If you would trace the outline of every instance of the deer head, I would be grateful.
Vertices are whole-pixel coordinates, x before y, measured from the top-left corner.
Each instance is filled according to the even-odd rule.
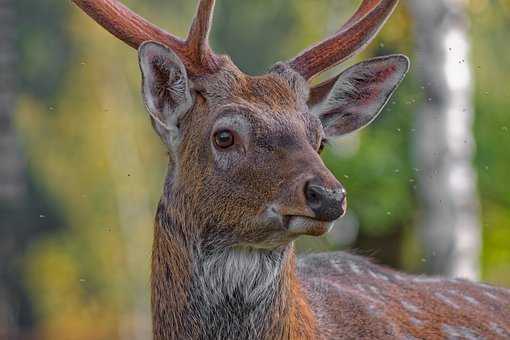
[[[76,4],[113,34],[133,47],[138,48],[144,101],[155,130],[169,150],[170,158],[169,173],[164,197],[173,208],[173,215],[193,215],[186,218],[194,221],[194,232],[214,244],[225,246],[246,245],[257,248],[272,248],[284,245],[300,235],[321,235],[329,230],[333,222],[346,212],[346,194],[344,188],[326,167],[319,155],[327,140],[362,129],[376,118],[407,72],[409,63],[405,56],[394,55],[372,59],[352,66],[333,79],[312,87],[307,83],[311,78],[347,59],[369,43],[395,8],[398,0],[364,0],[356,13],[338,32],[286,62],[279,62],[263,76],[249,76],[240,71],[228,57],[214,54],[207,43],[215,0],[201,0],[187,39],[182,40],[152,25],[115,0],[73,0]]]

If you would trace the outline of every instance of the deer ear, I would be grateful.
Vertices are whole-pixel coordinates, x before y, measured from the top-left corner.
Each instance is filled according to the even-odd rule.
[[[332,137],[343,135],[360,129],[368,125],[377,117],[400,83],[409,69],[409,59],[402,55],[393,55],[368,60],[352,66],[339,75],[336,82],[332,83],[331,90],[310,109],[320,118],[327,136]]]
[[[142,75],[142,92],[145,104],[149,113],[154,127],[156,131],[167,145],[171,147],[175,145],[179,140],[179,119],[190,110],[194,102],[194,98],[190,90],[187,74],[184,64],[174,52],[165,46],[155,42],[144,42],[139,49],[139,63]]]

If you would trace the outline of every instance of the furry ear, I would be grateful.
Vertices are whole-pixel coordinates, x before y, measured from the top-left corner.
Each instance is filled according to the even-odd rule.
[[[162,139],[169,147],[174,148],[179,141],[180,137],[179,130],[179,119],[193,107],[194,99],[189,87],[189,82],[186,70],[183,63],[175,53],[164,45],[154,42],[144,42],[139,49],[139,63],[142,75],[142,93],[146,107],[150,115],[153,126]]]
[[[337,77],[336,81],[320,85],[316,88],[315,93],[322,92],[328,85],[332,88],[315,102],[311,108],[312,112],[320,118],[327,136],[332,137],[343,135],[360,129],[368,125],[377,117],[409,70],[409,59],[402,55],[393,55],[366,60],[347,69]]]

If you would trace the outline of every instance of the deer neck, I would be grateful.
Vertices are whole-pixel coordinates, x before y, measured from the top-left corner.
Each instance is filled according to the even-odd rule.
[[[230,247],[219,250],[206,250],[200,237],[191,233],[193,226],[182,221],[164,203],[160,203],[156,220],[152,261],[151,290],[154,339],[180,339],[184,338],[203,339],[213,336],[220,339],[311,339],[316,338],[315,320],[297,279],[295,271],[295,256],[293,246],[289,245],[276,250],[260,250],[241,247]]]

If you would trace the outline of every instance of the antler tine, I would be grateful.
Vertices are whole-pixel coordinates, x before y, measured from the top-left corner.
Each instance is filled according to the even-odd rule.
[[[190,75],[195,76],[215,71],[218,67],[219,60],[208,47],[207,39],[211,20],[212,10],[214,6],[214,0],[201,0],[189,37],[184,41],[154,25],[131,10],[117,0],[71,0],[82,10],[99,24],[115,36],[133,48],[138,48],[144,41],[157,41],[171,48],[183,61]]]
[[[352,24],[360,19],[377,6],[380,2],[380,0],[364,0],[360,5],[357,10],[354,14],[344,25],[338,32],[341,31],[347,27],[351,26]]]
[[[214,13],[215,0],[201,0],[198,7],[197,12],[194,18],[186,41],[188,45],[201,49],[207,48],[209,35],[212,23],[213,11]]]
[[[337,33],[321,42],[304,51],[289,62],[290,66],[308,80],[319,73],[339,64],[347,59],[367,45],[375,36],[394,10],[399,0],[364,0],[354,15]]]
[[[215,3],[215,0],[200,0],[195,17],[194,17],[186,42],[186,44],[197,62],[211,69],[216,69],[218,66],[218,58],[212,51],[209,46],[209,34],[211,29]]]

